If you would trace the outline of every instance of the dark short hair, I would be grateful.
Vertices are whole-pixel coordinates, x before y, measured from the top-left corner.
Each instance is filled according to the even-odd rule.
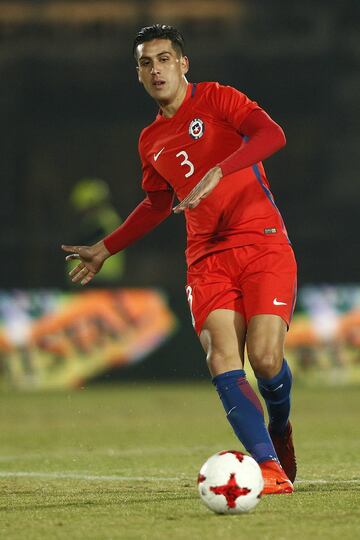
[[[133,45],[133,55],[137,61],[137,54],[136,50],[139,45],[145,42],[150,41],[154,39],[168,39],[170,40],[175,51],[180,55],[184,55],[184,50],[185,44],[184,39],[182,35],[175,27],[167,25],[161,24],[156,24],[149,26],[141,28],[135,37]]]

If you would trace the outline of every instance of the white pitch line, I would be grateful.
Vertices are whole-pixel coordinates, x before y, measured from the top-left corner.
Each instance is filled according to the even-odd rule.
[[[149,476],[131,476],[109,475],[95,475],[72,472],[49,472],[9,471],[0,471],[0,478],[24,478],[28,477],[33,478],[58,479],[72,479],[90,481],[137,481],[142,482],[147,481],[151,482],[162,481],[195,481],[196,479],[184,476],[185,477],[171,477]],[[360,484],[360,479],[339,480],[311,479],[301,479],[296,480],[295,484],[329,484],[333,483],[344,484]]]
[[[339,480],[335,479],[334,480],[314,479],[306,479],[308,480],[302,479],[298,479],[300,480],[295,480],[295,484],[309,483],[312,484],[328,484],[332,483],[347,484],[360,484],[360,479]]]
[[[174,477],[158,477],[148,476],[144,477],[112,475],[95,475],[66,472],[37,472],[15,471],[0,471],[0,478],[20,478],[24,477],[54,479],[74,479],[92,481],[169,481],[177,481],[186,480],[186,478]]]
[[[10,455],[0,454],[0,462],[4,462],[11,461],[11,462],[23,460],[34,460],[48,458],[62,458],[68,456],[77,457],[82,455],[91,453],[91,455],[102,455],[111,458],[140,456],[167,453],[165,454],[185,455],[189,455],[195,452],[204,452],[209,450],[208,446],[182,447],[177,446],[175,447],[163,447],[131,448],[122,449],[104,448],[89,451],[87,448],[70,448],[60,452],[58,451],[48,451],[45,453],[40,452],[28,453],[25,455]],[[216,447],[212,452],[216,453]]]

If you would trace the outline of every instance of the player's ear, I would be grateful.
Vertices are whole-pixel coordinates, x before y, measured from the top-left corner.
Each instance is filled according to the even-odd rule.
[[[180,61],[181,63],[181,69],[184,76],[189,70],[189,60],[187,56],[182,56]]]
[[[138,77],[139,82],[142,84],[141,74],[140,71],[139,66],[136,66],[136,69]]]

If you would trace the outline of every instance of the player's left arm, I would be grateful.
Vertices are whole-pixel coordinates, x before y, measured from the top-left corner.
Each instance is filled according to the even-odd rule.
[[[239,130],[248,140],[246,144],[242,144],[237,150],[216,166],[208,171],[208,172],[186,197],[174,208],[174,212],[178,213],[188,208],[195,208],[203,199],[207,197],[220,181],[222,177],[253,165],[269,157],[285,145],[286,141],[284,133],[281,127],[275,122],[270,117],[266,112],[259,108],[255,108],[249,112],[245,118],[241,123]]]
[[[242,135],[246,137],[246,143],[244,144],[219,164],[224,176],[253,165],[266,159],[285,146],[286,142],[285,134],[280,126],[262,109],[255,109],[249,113],[240,126],[240,131]]]

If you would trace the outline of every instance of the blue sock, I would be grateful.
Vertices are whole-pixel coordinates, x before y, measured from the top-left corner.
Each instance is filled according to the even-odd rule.
[[[213,377],[213,383],[217,390],[226,412],[229,421],[235,433],[246,449],[258,463],[269,460],[277,460],[276,453],[264,422],[264,416],[262,406],[257,396],[247,381],[244,370],[233,370]]]
[[[292,383],[292,375],[289,367],[285,359],[284,360],[280,371],[275,377],[268,379],[258,377],[257,379],[259,391],[264,399],[266,404],[269,416],[269,429],[276,434],[281,434],[285,431],[289,417],[290,411],[290,394]]]

